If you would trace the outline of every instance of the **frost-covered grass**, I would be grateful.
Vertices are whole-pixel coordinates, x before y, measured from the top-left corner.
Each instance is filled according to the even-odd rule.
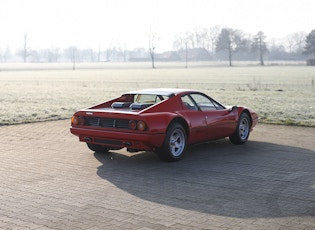
[[[233,67],[196,65],[187,69],[177,65],[164,64],[161,68],[152,69],[146,64],[127,65],[106,63],[101,66],[89,66],[85,63],[85,68],[73,71],[64,67],[60,68],[55,67],[51,70],[34,70],[31,66],[29,70],[9,71],[0,71],[0,125],[70,118],[76,110],[87,107],[117,96],[124,92],[136,89],[158,87],[172,87],[197,89],[206,93],[226,105],[247,105],[259,113],[261,122],[292,125],[315,126],[315,87],[312,83],[315,79],[315,68],[304,66],[245,66]]]

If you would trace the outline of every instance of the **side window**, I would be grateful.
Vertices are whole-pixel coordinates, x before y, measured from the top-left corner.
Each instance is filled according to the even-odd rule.
[[[185,108],[191,110],[198,110],[196,106],[192,100],[189,96],[190,95],[185,95],[181,97],[181,99]]]
[[[212,101],[218,111],[219,110],[226,109],[224,107],[215,101]]]
[[[199,108],[203,111],[215,110],[217,109],[215,105],[213,104],[212,100],[211,100],[207,97],[201,94],[191,94],[191,96],[193,99],[197,104]]]

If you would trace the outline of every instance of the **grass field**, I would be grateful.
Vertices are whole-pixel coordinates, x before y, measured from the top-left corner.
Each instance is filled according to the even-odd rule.
[[[85,64],[77,65],[74,72],[71,64],[55,65],[49,67],[42,65],[0,65],[0,125],[4,125],[21,123],[70,118],[76,110],[87,107],[117,96],[126,91],[143,88],[162,87],[190,88],[201,90],[226,105],[246,105],[257,111],[261,119],[260,122],[267,123],[308,126],[315,126],[315,68],[304,66],[242,66],[234,67],[199,65],[194,65],[185,70],[182,63],[174,64],[157,64],[157,69],[151,69],[149,63],[125,64],[118,64],[104,63],[100,65],[91,65]]]

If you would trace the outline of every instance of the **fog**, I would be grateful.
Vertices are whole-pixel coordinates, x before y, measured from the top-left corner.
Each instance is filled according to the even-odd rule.
[[[282,0],[272,1],[266,0],[262,1],[252,0],[222,0],[218,1],[200,0],[112,0],[81,0],[75,1],[53,0],[9,0],[0,0],[0,50],[5,50],[8,46],[13,53],[22,48],[24,43],[23,36],[28,34],[28,45],[35,50],[56,47],[63,49],[73,45],[84,49],[89,48],[95,50],[108,48],[112,46],[123,47],[129,50],[139,47],[148,48],[148,34],[151,30],[159,37],[156,51],[161,52],[173,49],[174,36],[187,31],[193,31],[199,28],[210,28],[216,26],[238,29],[253,35],[262,30],[269,39],[281,39],[290,34],[300,31],[308,33],[314,28],[315,15],[313,11],[315,4],[314,0]]]

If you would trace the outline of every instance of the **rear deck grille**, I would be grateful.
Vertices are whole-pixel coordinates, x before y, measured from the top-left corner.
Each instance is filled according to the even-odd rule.
[[[129,129],[129,120],[127,119],[123,119],[107,118],[89,117],[85,117],[85,123],[87,126],[91,126],[107,128],[127,129]]]

